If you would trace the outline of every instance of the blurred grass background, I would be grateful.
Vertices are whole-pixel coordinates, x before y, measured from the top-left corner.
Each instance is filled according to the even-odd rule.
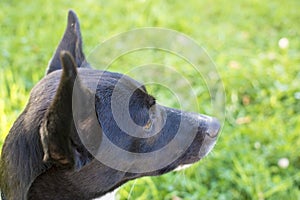
[[[0,5],[0,123],[0,142],[2,143],[12,124],[27,102],[31,88],[43,77],[48,62],[65,28],[67,10],[72,7],[80,17],[86,55],[100,42],[118,33],[139,27],[157,26],[176,30],[187,34],[205,48],[215,63],[221,76],[226,92],[226,121],[216,147],[208,157],[187,170],[152,178],[146,177],[135,182],[131,182],[122,187],[118,194],[121,199],[163,199],[167,200],[230,199],[300,199],[300,70],[300,28],[299,24],[300,14],[300,1],[296,0],[281,1],[277,0],[271,1],[246,0],[234,1],[221,0],[207,1],[140,0],[128,1],[67,1],[61,2],[57,0],[33,1],[1,0]],[[160,102],[169,101],[163,94]]]

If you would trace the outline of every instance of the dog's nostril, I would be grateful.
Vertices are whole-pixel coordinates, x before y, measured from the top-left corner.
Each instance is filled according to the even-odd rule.
[[[206,133],[208,136],[212,138],[217,137],[220,129],[220,125],[219,121],[215,118],[211,118],[208,122],[208,127]]]

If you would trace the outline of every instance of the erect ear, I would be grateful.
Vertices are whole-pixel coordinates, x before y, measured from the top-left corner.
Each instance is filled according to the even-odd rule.
[[[44,161],[47,162],[51,161],[56,163],[62,166],[73,167],[75,162],[74,153],[71,142],[71,131],[73,123],[72,106],[72,95],[74,83],[76,79],[77,75],[77,65],[74,60],[72,56],[69,52],[62,51],[60,55],[61,64],[63,69],[59,85],[54,98],[43,119],[40,129],[41,140],[44,152]]]
[[[52,58],[49,62],[48,68],[46,74],[48,74],[54,71],[62,68],[60,60],[60,52],[64,50],[70,52],[70,53],[73,57],[78,67],[88,67],[88,65],[85,61],[85,57],[83,52],[82,49],[82,40],[79,22],[78,18],[75,13],[74,11],[70,10],[68,14],[68,18],[67,25],[65,32]]]

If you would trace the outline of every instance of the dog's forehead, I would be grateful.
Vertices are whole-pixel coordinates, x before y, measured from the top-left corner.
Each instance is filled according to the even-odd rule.
[[[93,93],[97,95],[104,95],[98,92],[99,88],[103,91],[107,92],[111,94],[117,84],[120,93],[128,95],[138,88],[142,90],[147,94],[146,88],[142,84],[135,80],[123,74],[105,71],[83,68],[78,68],[78,79],[82,83],[84,87],[88,88]],[[45,77],[32,89],[28,106],[33,113],[40,110],[44,110],[51,102],[54,97],[58,87],[60,81],[61,75],[61,70],[57,70],[49,74]]]
[[[118,73],[106,71],[97,70],[84,68],[78,68],[78,77],[84,86],[92,91],[96,91],[98,87],[108,88],[117,86],[123,89],[129,90],[131,91],[139,88],[145,92],[147,92],[145,86],[139,82],[133,79],[126,75]],[[43,78],[39,83],[35,85],[31,92],[31,96],[48,96],[44,94],[51,93],[54,95],[60,80],[61,74],[61,70],[57,70]]]
[[[80,79],[84,85],[93,91],[96,91],[98,87],[99,88],[113,88],[117,86],[118,87],[125,90],[126,91],[133,91],[139,88],[146,92],[146,89],[144,85],[128,76],[123,74],[113,72],[97,70],[89,69],[85,69],[83,68],[78,70]]]

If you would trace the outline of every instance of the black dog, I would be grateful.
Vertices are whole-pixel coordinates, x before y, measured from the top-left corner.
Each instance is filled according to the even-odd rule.
[[[81,200],[99,197],[116,188],[128,181],[139,177],[160,175],[170,171],[181,165],[194,163],[209,153],[216,141],[220,126],[216,119],[202,115],[180,111],[162,106],[156,103],[154,98],[146,92],[146,88],[136,81],[124,75],[105,71],[94,70],[86,63],[82,48],[81,34],[78,19],[74,12],[70,11],[66,31],[51,61],[46,75],[32,90],[29,101],[25,109],[15,122],[8,135],[3,146],[1,158],[0,185],[3,199],[12,200],[39,199],[43,200],[64,199]],[[176,144],[165,149],[164,152],[170,152],[169,157],[175,157],[172,161],[155,169],[150,167],[163,163],[167,157],[150,157],[144,156],[141,163],[137,155],[157,152],[171,143]],[[111,154],[111,149],[106,148],[108,141],[103,138],[108,138],[112,143],[127,152],[132,152],[137,157],[123,156]],[[130,134],[120,126],[114,115],[113,104],[118,105],[117,115],[125,122],[132,120],[136,126],[127,126]],[[117,165],[111,166],[103,159],[106,155],[110,155],[112,163]],[[193,136],[188,147],[183,149],[182,145]],[[118,98],[113,98],[116,89],[120,92]],[[126,105],[124,96],[130,97]],[[125,112],[127,108],[129,112],[128,117]]]

